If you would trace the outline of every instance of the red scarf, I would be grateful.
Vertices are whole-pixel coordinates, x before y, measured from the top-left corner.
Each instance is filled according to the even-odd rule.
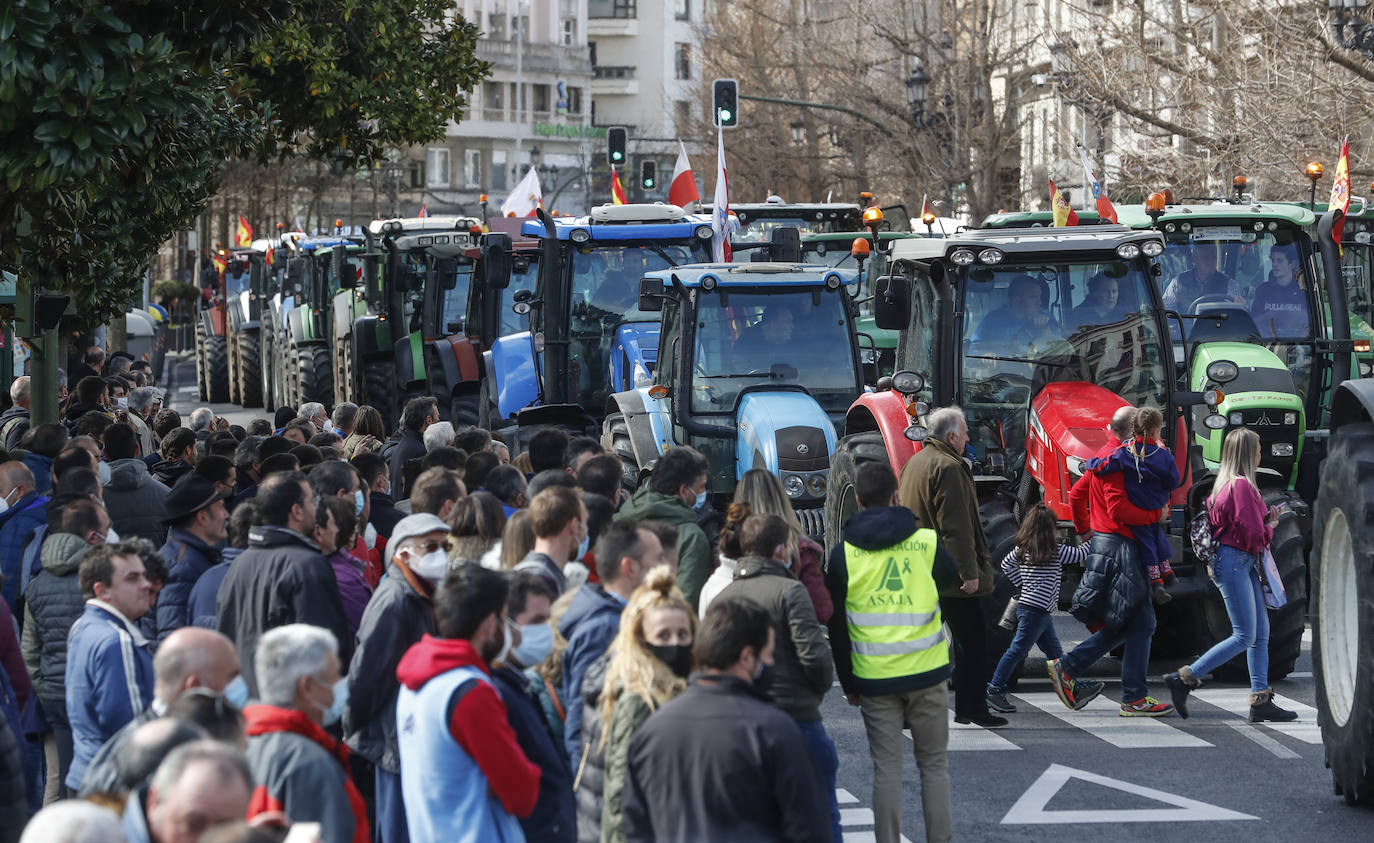
[[[355,821],[354,843],[370,843],[371,839],[365,803],[351,776],[350,753],[346,746],[332,737],[318,724],[301,712],[269,705],[256,704],[245,707],[242,712],[245,719],[245,736],[249,737],[277,733],[293,733],[307,738],[330,753],[343,767],[346,792]],[[284,806],[260,784],[253,794],[247,819],[267,811],[284,810]]]

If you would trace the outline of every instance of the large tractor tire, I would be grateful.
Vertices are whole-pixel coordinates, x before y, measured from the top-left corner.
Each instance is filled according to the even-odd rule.
[[[632,446],[630,434],[623,413],[616,412],[608,415],[603,423],[602,446],[620,458],[622,465],[622,486],[628,492],[633,493],[638,487],[640,470],[641,468]]]
[[[254,408],[263,406],[263,377],[260,371],[263,363],[260,353],[260,334],[256,332],[239,333],[237,338],[238,352],[238,386],[240,402],[243,407]]]
[[[450,408],[450,420],[455,429],[478,425],[480,420],[481,400],[479,388],[475,388],[470,384],[464,384],[465,391],[460,392],[453,397]]]
[[[206,358],[206,340],[198,319],[195,330],[195,356],[197,391],[198,401],[205,402],[209,400],[209,376]]]
[[[1335,431],[1327,458],[1323,464],[1315,512],[1311,580],[1314,601],[1312,657],[1319,723],[1335,790],[1349,804],[1374,803],[1374,423],[1344,425]]]
[[[1274,530],[1271,549],[1287,595],[1285,607],[1267,612],[1270,627],[1268,680],[1272,683],[1287,677],[1294,669],[1300,653],[1307,599],[1307,569],[1299,516],[1290,507],[1280,518]],[[1232,625],[1218,590],[1212,599],[1205,601],[1204,616],[1208,637],[1204,650],[1231,635]],[[1243,652],[1215,670],[1213,674],[1219,681],[1249,683],[1249,672],[1246,656]],[[1266,504],[1274,504],[1297,499],[1287,493],[1266,495]]]
[[[309,402],[318,402],[325,405],[327,410],[332,406],[333,395],[332,372],[332,363],[329,347],[319,345],[296,349],[297,377],[298,390],[296,396],[296,406]]]
[[[985,616],[987,652],[986,678],[990,680],[998,663],[1014,637],[1015,628],[1008,630],[998,624],[1016,589],[998,569],[993,593],[982,600]],[[999,568],[1001,561],[1015,547],[1019,525],[1011,503],[999,497],[980,505],[979,514],[994,568]],[[1024,665],[1019,665],[1014,669],[1008,685],[1014,688],[1024,669]],[[1027,658],[1032,659],[1041,658],[1034,648]]]
[[[841,439],[831,460],[831,468],[824,509],[826,553],[840,544],[844,525],[859,508],[854,489],[855,478],[860,465],[871,462],[890,464],[887,448],[879,431],[870,431],[846,436]]]
[[[230,403],[242,406],[240,393],[239,374],[238,347],[237,340],[230,342],[226,335],[227,371],[228,395]]]
[[[278,392],[274,385],[276,374],[279,364],[272,340],[264,320],[263,329],[259,331],[258,340],[259,349],[262,405],[266,413],[269,417],[273,415],[278,405]]]
[[[378,411],[388,432],[395,430],[398,426],[398,413],[395,406],[396,379],[394,365],[388,360],[363,363],[364,400],[360,403],[367,404]]]
[[[230,399],[228,361],[226,339],[221,336],[213,336],[208,338],[205,344],[205,354],[208,379],[208,400],[212,403],[227,403]]]

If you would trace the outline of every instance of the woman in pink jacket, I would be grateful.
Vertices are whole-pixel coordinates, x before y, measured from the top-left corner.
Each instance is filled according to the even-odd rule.
[[[1268,652],[1269,624],[1259,576],[1260,558],[1270,544],[1280,511],[1266,507],[1254,480],[1260,457],[1260,442],[1256,433],[1244,427],[1230,430],[1224,440],[1222,458],[1208,505],[1210,524],[1219,549],[1212,565],[1212,576],[1221,591],[1233,629],[1231,636],[1215,645],[1194,662],[1164,676],[1180,716],[1187,718],[1186,700],[1191,690],[1201,685],[1201,678],[1245,650],[1251,681],[1249,722],[1296,720],[1298,714],[1275,706],[1268,684]]]

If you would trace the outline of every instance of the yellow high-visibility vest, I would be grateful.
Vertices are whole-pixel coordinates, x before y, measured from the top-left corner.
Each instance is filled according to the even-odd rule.
[[[948,645],[943,631],[938,592],[932,574],[938,533],[930,529],[921,529],[899,544],[876,550],[865,550],[848,543],[844,545],[848,582],[845,610],[851,642],[852,665],[855,678],[874,680],[898,678],[935,670],[949,664]]]

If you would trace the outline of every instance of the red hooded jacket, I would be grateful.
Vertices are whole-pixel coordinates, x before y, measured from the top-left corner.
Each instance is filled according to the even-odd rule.
[[[1111,533],[1134,539],[1129,527],[1153,524],[1160,520],[1162,510],[1142,510],[1131,503],[1125,489],[1124,477],[1120,472],[1101,476],[1089,470],[1072,485],[1069,495],[1075,529],[1080,534],[1091,532]],[[1098,458],[1107,458],[1122,443],[1113,436],[1109,436],[1108,440],[1094,456]]]

